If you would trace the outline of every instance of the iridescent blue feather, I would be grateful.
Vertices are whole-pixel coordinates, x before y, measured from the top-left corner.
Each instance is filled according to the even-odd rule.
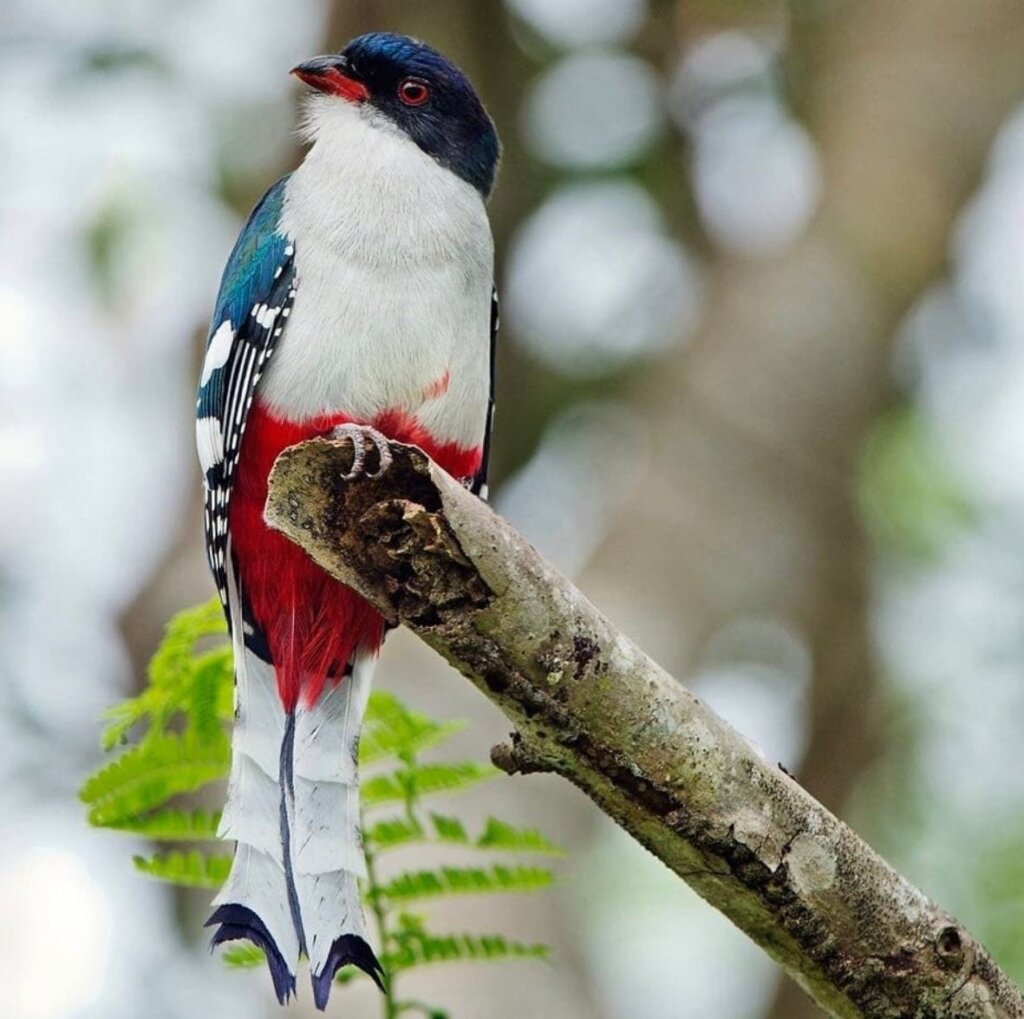
[[[283,332],[295,296],[294,245],[278,228],[288,176],[272,186],[251,214],[227,262],[208,335],[206,357],[196,402],[197,440],[204,459],[206,549],[222,602],[227,606],[228,535],[227,518],[232,483],[248,412],[262,374]]]

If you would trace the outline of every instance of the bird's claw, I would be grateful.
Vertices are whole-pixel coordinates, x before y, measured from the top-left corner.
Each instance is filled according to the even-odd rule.
[[[353,445],[353,460],[351,469],[342,475],[343,480],[351,481],[361,476],[376,478],[384,474],[391,465],[393,459],[388,439],[379,431],[369,426],[348,423],[334,428],[331,437],[337,440],[348,439]],[[366,457],[366,440],[370,441],[378,452],[379,464],[377,471],[365,471]]]

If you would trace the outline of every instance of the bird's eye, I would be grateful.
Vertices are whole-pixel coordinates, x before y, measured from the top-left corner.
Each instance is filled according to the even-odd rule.
[[[400,84],[398,90],[399,99],[407,106],[419,106],[424,104],[430,96],[429,86],[419,78],[406,78]]]

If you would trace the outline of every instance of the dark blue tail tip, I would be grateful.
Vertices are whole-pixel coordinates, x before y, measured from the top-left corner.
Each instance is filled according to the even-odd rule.
[[[295,976],[291,973],[281,953],[262,920],[251,909],[237,904],[227,904],[219,907],[206,922],[205,926],[219,925],[211,940],[211,949],[219,944],[234,940],[248,940],[264,951],[273,983],[275,993],[280,1004],[284,1005],[296,992]]]
[[[353,934],[347,934],[335,939],[323,968],[319,973],[312,974],[312,981],[314,1000],[317,1010],[325,1011],[329,999],[331,987],[338,970],[347,965],[354,965],[371,977],[381,991],[385,993],[384,970],[369,944],[362,938]]]

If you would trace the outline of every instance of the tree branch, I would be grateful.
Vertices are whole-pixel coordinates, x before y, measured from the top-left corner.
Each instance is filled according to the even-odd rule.
[[[761,946],[832,1016],[889,1019],[1024,1017],[1024,998],[975,938],[892,869],[847,827],[630,642],[503,520],[414,448],[393,443],[394,463],[382,478],[343,482],[352,459],[350,445],[317,440],[284,451],[272,472],[266,516],[270,524],[296,542],[328,572],[360,592],[392,622],[406,625],[472,681],[517,727],[510,744],[494,748],[494,762],[508,772],[552,771],[577,784],[607,813]]]

